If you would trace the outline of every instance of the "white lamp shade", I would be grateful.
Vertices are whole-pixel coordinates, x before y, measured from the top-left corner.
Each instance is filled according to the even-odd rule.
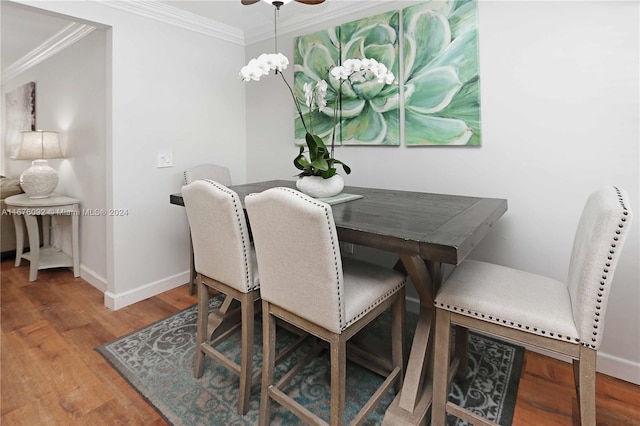
[[[63,155],[61,151],[57,132],[47,131],[23,131],[22,134],[21,142],[15,159],[22,160],[48,159],[55,158],[63,158]]]

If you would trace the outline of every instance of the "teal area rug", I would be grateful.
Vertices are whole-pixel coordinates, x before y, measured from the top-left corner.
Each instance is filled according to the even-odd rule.
[[[249,414],[240,417],[237,412],[238,378],[207,357],[204,376],[198,380],[193,377],[193,361],[195,349],[196,305],[95,349],[172,425],[256,425],[259,415],[260,383],[253,384]],[[502,425],[511,425],[524,352],[523,348],[496,340],[470,333],[469,344],[469,370],[465,380],[454,383],[449,398]],[[284,390],[327,421],[329,417],[329,361],[325,350],[322,355],[306,366]],[[347,373],[347,420],[351,420],[384,379],[349,361]],[[299,424],[299,419],[276,403],[272,403],[272,424],[280,425]],[[218,347],[222,352],[235,357],[239,362],[240,348],[240,332],[238,331]],[[276,367],[276,380],[308,352],[309,347],[302,347]],[[381,424],[384,413],[394,396],[392,389],[367,420],[367,425]],[[376,323],[372,331],[379,339],[390,338],[389,315],[384,314]],[[257,321],[256,328],[254,369],[260,368],[262,356],[261,321]],[[294,342],[295,335],[278,329],[277,350]],[[407,325],[409,336],[413,335],[417,316],[408,312]],[[210,300],[210,310],[219,307],[223,297],[217,296]],[[448,425],[463,425],[467,423],[450,417]]]

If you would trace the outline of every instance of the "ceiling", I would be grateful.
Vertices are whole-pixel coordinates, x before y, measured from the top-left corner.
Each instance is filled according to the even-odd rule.
[[[112,6],[132,10],[142,8],[146,11],[164,14],[168,16],[182,18],[188,22],[200,22],[205,26],[218,27],[235,34],[247,44],[272,37],[273,31],[275,8],[263,1],[247,6],[241,4],[240,0],[175,0],[167,1],[153,0],[142,2],[113,2]],[[31,54],[74,22],[65,17],[6,0],[0,0],[1,25],[0,50],[0,60],[3,78],[6,71],[27,55]],[[353,11],[371,7],[374,2],[370,1],[328,0],[321,4],[312,6],[294,2],[281,7],[278,16],[278,24],[279,32],[285,32],[293,27],[302,28],[309,22],[322,22]]]
[[[1,31],[0,59],[3,71],[9,66],[29,53],[33,51],[54,35],[59,32],[71,23],[71,21],[35,12],[30,9],[24,8],[9,2],[0,1]]]
[[[242,5],[240,0],[208,0],[204,1],[182,0],[161,1],[160,2],[212,20],[232,26],[245,32],[249,32],[266,26],[270,31],[273,27],[275,7],[262,1],[248,6]],[[325,12],[329,9],[347,5],[346,1],[329,0],[322,4],[312,6],[294,2],[281,7],[278,19],[278,24],[285,24],[294,17],[305,16],[310,17]]]

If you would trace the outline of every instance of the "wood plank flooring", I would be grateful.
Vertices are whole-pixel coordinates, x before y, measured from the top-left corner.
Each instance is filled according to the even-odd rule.
[[[1,312],[0,365],[0,422],[3,426],[24,425],[166,425],[165,421],[93,348],[161,319],[196,302],[196,297],[188,295],[187,284],[117,311],[111,311],[104,307],[103,294],[65,269],[39,271],[38,281],[28,282],[28,261],[20,268],[13,268],[13,258],[1,261],[0,308]],[[577,407],[570,365],[535,353],[527,352],[518,394],[513,425],[575,425]],[[640,387],[608,376],[597,375],[597,402],[598,424],[615,425],[640,425]]]

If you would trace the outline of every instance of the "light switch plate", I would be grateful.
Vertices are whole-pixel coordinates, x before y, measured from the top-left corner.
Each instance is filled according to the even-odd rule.
[[[172,167],[173,165],[173,156],[171,151],[158,151],[157,154],[157,168]]]

